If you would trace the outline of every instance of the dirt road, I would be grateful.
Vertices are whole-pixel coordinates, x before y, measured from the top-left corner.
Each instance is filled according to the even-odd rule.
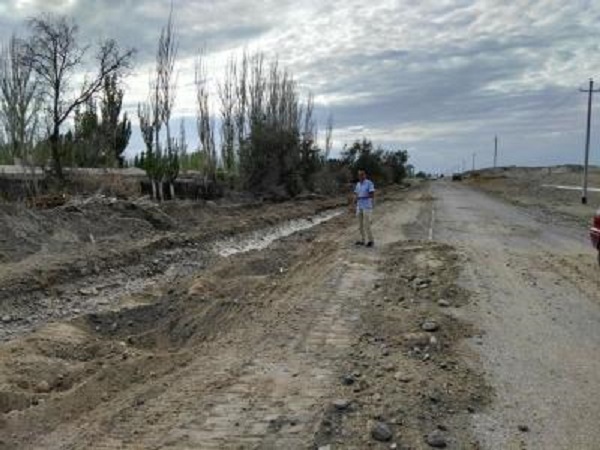
[[[487,378],[497,394],[490,408],[474,417],[476,435],[486,448],[497,449],[517,448],[538,449],[598,449],[600,445],[600,293],[598,270],[584,229],[547,224],[514,207],[483,194],[447,183],[434,185],[436,217],[434,238],[453,244],[466,253],[468,262],[463,273],[462,283],[473,295],[471,304],[460,311],[460,317],[477,324],[484,334],[470,342],[481,358]],[[527,426],[531,431],[524,433],[516,432],[519,426]]]
[[[389,196],[378,211],[374,229],[379,243],[376,249],[355,248],[356,226],[353,215],[333,216],[328,222],[277,241],[268,248],[229,256],[217,245],[217,254],[190,276],[166,280],[162,287],[153,281],[146,296],[141,291],[113,302],[113,311],[103,307],[70,320],[54,322],[28,334],[20,333],[0,347],[0,403],[2,407],[0,448],[66,449],[71,448],[287,448],[386,448],[395,443],[413,448],[427,448],[426,438],[448,443],[472,443],[465,421],[484,401],[476,373],[454,358],[454,343],[465,334],[464,327],[440,313],[437,300],[442,294],[457,305],[464,303],[464,293],[453,284],[458,273],[458,258],[448,246],[405,239],[424,235],[423,213],[431,199],[417,190]],[[425,320],[434,328],[427,332],[420,330]],[[377,427],[379,442],[373,438],[373,427]]]
[[[365,449],[489,448],[598,449],[600,363],[595,358],[600,340],[600,303],[594,257],[576,228],[547,227],[518,209],[474,191],[447,183],[387,194],[375,211],[375,249],[354,247],[356,223],[352,214],[326,215],[329,220],[286,237],[286,232],[268,247],[237,253],[224,251],[222,241],[209,256],[206,250],[174,255],[164,273],[175,271],[181,276],[154,277],[131,292],[111,291],[111,303],[97,306],[90,295],[83,313],[62,317],[36,330],[21,329],[0,345],[0,449]],[[188,264],[201,253],[203,264]]]

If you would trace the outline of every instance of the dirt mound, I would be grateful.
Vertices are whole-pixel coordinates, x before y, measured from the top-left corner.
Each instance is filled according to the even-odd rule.
[[[317,435],[318,444],[337,444],[344,448],[367,448],[373,445],[372,436],[365,431],[365,417],[370,418],[370,427],[383,422],[391,434],[390,441],[396,442],[399,448],[427,448],[426,441],[433,433],[450,448],[477,448],[470,433],[469,416],[485,407],[491,394],[479,373],[458,356],[464,351],[461,341],[478,333],[473,327],[458,320],[446,311],[450,308],[459,308],[468,302],[469,294],[455,284],[461,265],[461,256],[450,246],[425,241],[406,241],[389,246],[379,268],[386,276],[375,285],[376,290],[369,300],[369,307],[362,316],[362,335],[352,349],[350,364],[345,365],[345,388],[340,392],[341,398],[354,398],[348,408],[332,407],[328,409]]]
[[[62,253],[76,250],[87,244],[108,241],[124,241],[144,238],[159,230],[175,229],[175,221],[154,205],[100,197],[81,201],[71,200],[61,206],[50,209],[27,208],[22,204],[0,204],[0,263],[15,263],[36,253]]]
[[[84,315],[71,321],[48,325],[23,340],[16,340],[0,347],[0,413],[4,414],[1,425],[8,426],[23,445],[30,437],[47,433],[59,425],[109,403],[119,404],[122,393],[126,392],[134,408],[143,405],[147,398],[157,396],[169,386],[168,376],[175,371],[182,371],[201,347],[227,330],[235,329],[236,324],[247,320],[256,310],[264,307],[260,300],[274,285],[274,280],[284,275],[297,257],[307,239],[302,232],[286,240],[299,243],[296,247],[276,245],[268,253],[250,252],[222,259],[205,271],[165,287],[158,296],[129,298],[129,306],[109,311]],[[12,448],[16,441],[7,441],[3,435],[0,439],[0,448]]]

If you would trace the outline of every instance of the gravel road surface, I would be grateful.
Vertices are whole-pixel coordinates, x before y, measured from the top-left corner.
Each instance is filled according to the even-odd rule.
[[[474,416],[476,435],[486,448],[495,449],[521,448],[534,449],[600,449],[600,302],[599,277],[595,254],[587,242],[586,229],[547,224],[523,210],[468,188],[448,183],[438,183],[433,186],[435,215],[434,234],[437,239],[454,245],[466,253],[468,260],[462,282],[474,294],[473,302],[460,312],[461,316],[476,324],[481,331],[481,336],[470,341],[480,358],[488,379],[496,394],[491,407],[485,413]]]

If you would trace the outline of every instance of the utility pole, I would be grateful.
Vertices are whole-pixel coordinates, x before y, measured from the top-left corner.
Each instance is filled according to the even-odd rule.
[[[494,139],[494,154],[493,167],[496,168],[497,166],[497,159],[498,143],[498,139],[497,134]]]
[[[589,83],[589,89],[580,89],[580,92],[588,93],[588,107],[587,118],[586,141],[585,148],[583,181],[581,203],[587,205],[588,172],[589,154],[590,139],[591,125],[592,101],[592,97],[594,92],[599,92],[599,90],[593,90],[593,80],[594,79],[590,78]]]

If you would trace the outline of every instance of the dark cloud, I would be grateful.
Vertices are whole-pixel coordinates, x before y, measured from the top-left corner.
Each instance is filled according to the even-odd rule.
[[[367,135],[380,144],[409,148],[413,162],[424,168],[450,169],[465,160],[470,164],[473,151],[478,153],[479,163],[488,163],[494,133],[501,136],[502,160],[507,163],[537,164],[580,161],[585,113],[585,97],[576,90],[591,76],[600,76],[600,64],[596,57],[600,48],[600,3],[591,0],[571,2],[559,0],[458,0],[441,2],[437,0],[349,0],[332,2],[277,0],[254,2],[244,0],[175,0],[173,5],[180,38],[181,73],[178,115],[190,116],[194,108],[190,90],[194,55],[205,46],[211,60],[211,79],[218,80],[222,63],[230,52],[240,53],[244,48],[261,49],[293,71],[302,89],[314,91],[321,119],[332,111],[336,125],[336,145]],[[82,36],[92,41],[109,36],[138,49],[137,70],[128,83],[127,102],[131,109],[145,96],[148,74],[160,30],[169,15],[169,0],[14,0],[0,0],[0,38],[5,39],[14,29],[22,32],[23,19],[44,10],[72,15],[81,26]],[[130,152],[142,147],[138,135],[133,139]],[[193,118],[185,119],[189,137],[193,135]],[[595,152],[592,161],[600,162]]]

